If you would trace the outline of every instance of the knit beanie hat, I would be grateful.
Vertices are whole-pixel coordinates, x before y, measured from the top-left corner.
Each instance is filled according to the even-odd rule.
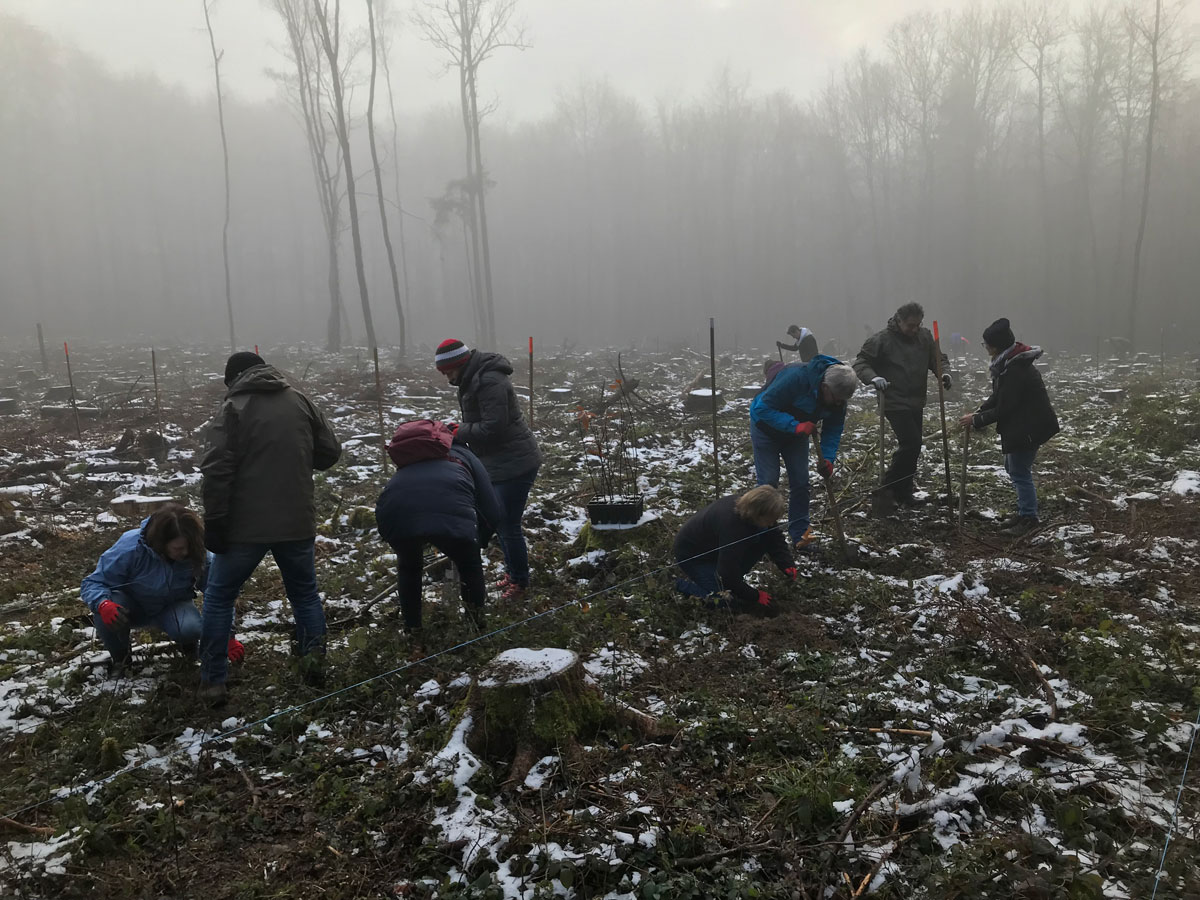
[[[999,350],[1004,350],[1015,344],[1015,337],[1007,318],[999,318],[985,329],[982,336],[985,343],[990,346]]]
[[[225,367],[224,382],[227,386],[231,385],[243,372],[254,366],[266,364],[264,360],[256,353],[245,351],[235,352],[230,356]]]
[[[457,339],[447,339],[438,345],[435,355],[435,365],[439,372],[445,373],[453,370],[463,365],[468,361],[471,351],[469,347],[462,341]]]

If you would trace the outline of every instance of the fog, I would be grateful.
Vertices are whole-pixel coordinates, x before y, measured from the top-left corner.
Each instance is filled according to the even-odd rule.
[[[1098,338],[1125,336],[1147,351],[1193,352],[1200,311],[1200,92],[1194,64],[1195,10],[1183,5],[1144,3],[956,5],[949,11],[872,3],[870,19],[788,16],[786,33],[840,36],[817,75],[781,63],[786,47],[761,26],[737,32],[737,51],[679,63],[687,82],[670,84],[671,44],[696,35],[660,14],[647,17],[637,45],[661,47],[655,69],[631,58],[623,31],[640,23],[613,19],[604,30],[592,5],[586,63],[539,43],[556,36],[517,1],[509,33],[542,55],[501,46],[477,70],[487,243],[480,258],[463,117],[455,71],[433,80],[439,57],[405,7],[381,19],[398,111],[395,136],[381,67],[374,109],[380,171],[410,349],[448,337],[488,342],[481,268],[490,262],[496,344],[508,348],[532,334],[543,344],[707,343],[708,316],[716,316],[721,346],[768,345],[795,322],[852,350],[901,303],[917,299],[945,331],[975,336],[995,317],[1008,315],[1022,340],[1090,352]],[[17,4],[0,15],[0,339],[31,340],[38,321],[57,339],[216,344],[228,341],[222,237],[226,189],[212,63],[189,44],[187,79],[175,63],[132,72],[63,39]],[[229,155],[231,297],[238,344],[366,343],[345,179],[321,199],[321,172],[285,39],[255,48],[237,30],[227,2],[212,7]],[[365,117],[371,65],[365,14],[347,0],[341,39],[365,283],[379,346],[396,347],[401,333],[381,225]],[[344,175],[327,81],[317,85],[325,123],[315,147],[331,181]],[[327,226],[336,233],[337,291],[331,291]],[[187,4],[207,50],[203,6]],[[255,13],[280,25],[275,0]],[[737,21],[739,3],[726,3],[722,21]],[[776,7],[747,3],[746,17]],[[1142,223],[1150,133],[1149,195]],[[904,15],[879,21],[884,6]],[[155,58],[173,58],[167,42]]]

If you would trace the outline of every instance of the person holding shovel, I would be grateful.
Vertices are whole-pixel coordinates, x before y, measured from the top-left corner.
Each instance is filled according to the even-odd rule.
[[[1051,404],[1042,378],[1033,363],[1044,354],[1041,348],[1017,342],[1008,319],[1000,318],[983,332],[983,345],[991,360],[992,392],[975,413],[964,415],[960,421],[961,428],[979,430],[995,423],[1000,438],[1005,467],[1016,491],[1017,513],[1001,522],[1001,534],[1018,538],[1039,526],[1038,501],[1033,478],[1033,467],[1038,449],[1060,431],[1059,422]]]
[[[814,334],[808,329],[797,325],[791,325],[786,331],[793,341],[791,345],[780,341],[776,342],[777,348],[781,351],[799,352],[802,363],[808,363],[819,353],[817,341]]]
[[[754,399],[750,407],[751,435],[757,484],[779,486],[781,456],[788,475],[789,493],[788,532],[796,549],[804,549],[815,539],[809,525],[809,441],[820,425],[820,458],[817,469],[823,478],[829,478],[832,474],[844,426],[847,401],[857,388],[857,379],[849,366],[829,356],[818,355],[809,363],[784,366]]]
[[[939,373],[939,353],[931,330],[922,327],[925,312],[920,304],[912,302],[900,307],[884,329],[868,338],[862,346],[852,367],[862,383],[873,387],[883,398],[883,413],[895,433],[898,445],[876,494],[879,500],[908,507],[920,505],[914,497],[914,479],[923,443],[923,412],[927,398],[927,372]],[[948,357],[940,353],[940,368],[943,390],[950,390],[953,384]]]

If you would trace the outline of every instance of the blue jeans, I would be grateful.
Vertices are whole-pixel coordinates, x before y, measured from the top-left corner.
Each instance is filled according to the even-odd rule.
[[[507,573],[510,579],[522,587],[528,587],[530,580],[527,544],[522,530],[521,523],[528,497],[540,466],[514,479],[492,482],[504,516],[497,529],[504,555]],[[486,544],[486,539],[490,538],[490,531],[481,535],[481,543]]]
[[[1036,518],[1038,514],[1038,501],[1032,471],[1037,452],[1036,447],[1034,450],[1005,454],[1004,459],[1005,470],[1009,475],[1017,494],[1017,507],[1019,516]]]
[[[281,573],[287,596],[292,605],[298,649],[301,654],[323,650],[326,624],[315,576],[315,539],[309,539],[270,544],[232,543],[227,553],[214,555],[205,592],[200,643],[201,678],[210,683],[225,682],[227,675],[227,646],[232,630],[235,601],[240,590],[268,551],[272,553]]]
[[[722,588],[717,574],[718,570],[717,563],[700,559],[696,559],[676,563],[685,575],[675,581],[675,587],[678,592],[687,596],[706,598],[718,594]]]
[[[785,437],[763,431],[752,422],[750,428],[757,485],[769,484],[778,488],[780,480],[780,459],[781,455],[788,475],[789,495],[788,531],[792,542],[800,540],[809,528],[809,438],[802,436]]]
[[[127,611],[129,621],[124,625],[105,626],[98,612],[93,613],[93,622],[97,636],[109,652],[113,661],[121,661],[128,657],[131,648],[130,631],[134,628],[153,627],[162,631],[183,650],[194,652],[195,646],[201,635],[201,615],[191,599],[173,602],[155,601],[140,601],[128,592],[115,590],[110,592],[110,599]]]

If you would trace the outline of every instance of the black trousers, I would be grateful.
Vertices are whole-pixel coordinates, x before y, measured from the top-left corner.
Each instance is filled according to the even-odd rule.
[[[441,537],[429,537],[404,539],[392,544],[398,556],[397,570],[401,613],[406,629],[422,628],[422,589],[424,544],[430,543],[447,556],[458,569],[461,579],[462,600],[470,607],[482,609],[486,598],[486,590],[481,552],[475,541]]]
[[[903,500],[912,497],[914,489],[914,479],[923,441],[923,410],[886,410],[885,415],[895,434],[898,444],[884,479],[884,488],[889,488],[897,498]]]

